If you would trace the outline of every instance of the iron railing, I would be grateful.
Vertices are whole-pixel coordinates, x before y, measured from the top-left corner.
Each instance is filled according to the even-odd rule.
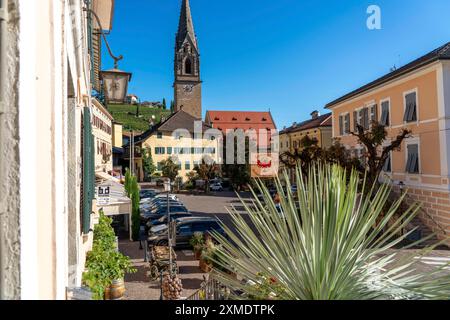
[[[229,300],[230,294],[230,289],[223,285],[217,280],[213,278],[206,280],[206,276],[203,276],[204,281],[203,281],[199,290],[187,298],[186,300]]]

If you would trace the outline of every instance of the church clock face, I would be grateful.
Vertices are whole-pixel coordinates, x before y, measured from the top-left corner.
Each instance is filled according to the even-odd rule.
[[[192,93],[193,89],[194,86],[191,84],[187,85],[183,85],[185,86],[183,88],[184,92],[188,93]]]

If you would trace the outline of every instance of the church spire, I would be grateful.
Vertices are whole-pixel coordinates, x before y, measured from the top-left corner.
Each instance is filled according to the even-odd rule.
[[[182,5],[177,35],[176,40],[177,44],[177,49],[179,49],[184,41],[188,36],[197,50],[198,50],[196,37],[193,24],[189,0],[183,0]]]

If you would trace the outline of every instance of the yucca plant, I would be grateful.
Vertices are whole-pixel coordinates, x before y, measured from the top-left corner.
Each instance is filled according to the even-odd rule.
[[[239,281],[216,269],[213,275],[236,294],[233,298],[250,299],[336,300],[379,299],[450,299],[450,277],[442,267],[425,274],[415,273],[415,265],[436,246],[426,248],[419,252],[415,250],[398,256],[398,247],[414,229],[403,235],[401,231],[414,218],[420,207],[415,205],[405,212],[392,224],[392,218],[405,197],[398,198],[387,211],[385,205],[391,190],[390,184],[384,184],[377,190],[373,187],[364,185],[362,191],[358,174],[354,171],[348,179],[345,170],[336,165],[314,164],[305,173],[296,168],[296,180],[297,190],[295,196],[291,191],[288,175],[284,173],[284,179],[288,185],[284,192],[279,178],[274,180],[281,199],[281,212],[276,206],[268,190],[261,181],[257,181],[257,187],[263,196],[263,201],[258,200],[255,193],[252,203],[241,201],[252,223],[248,223],[235,208],[229,209],[235,231],[222,224],[228,237],[215,233],[214,237],[220,244],[216,253],[215,264],[239,276]],[[261,292],[267,292],[273,283],[274,288],[269,296],[261,296]]]

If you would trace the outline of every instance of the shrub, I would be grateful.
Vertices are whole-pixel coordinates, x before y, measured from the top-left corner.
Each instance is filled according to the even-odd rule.
[[[83,281],[91,290],[94,300],[103,300],[105,289],[111,284],[113,280],[119,279],[123,279],[126,273],[132,273],[137,271],[132,266],[129,258],[117,251],[116,239],[113,228],[111,227],[112,219],[104,215],[104,213],[100,212],[99,222],[94,229],[94,238],[92,250],[87,254],[86,263],[86,267],[87,271],[83,274]]]

